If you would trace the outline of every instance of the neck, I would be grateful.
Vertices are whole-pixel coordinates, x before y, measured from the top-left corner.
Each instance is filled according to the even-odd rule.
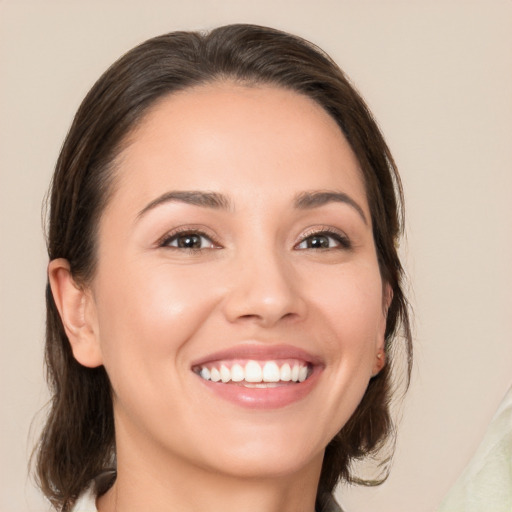
[[[153,512],[188,512],[206,509],[210,512],[275,512],[314,512],[316,495],[323,455],[292,474],[280,475],[243,477],[211,470],[193,465],[182,460],[174,460],[158,451],[152,455],[146,449],[137,454],[123,452],[122,445],[118,444],[118,470],[116,482],[108,492],[98,499],[98,512],[139,512],[144,509]]]
[[[120,475],[109,492],[98,500],[99,512],[133,512],[143,510],[154,512],[188,512],[200,510],[207,510],[211,512],[273,512],[314,512],[316,488],[308,489],[308,485],[279,484],[274,481],[259,481],[245,482],[235,481],[217,476],[217,478],[197,478],[187,482],[175,476],[164,485],[160,482],[156,485],[152,481],[149,486],[145,480],[138,477],[136,482]]]

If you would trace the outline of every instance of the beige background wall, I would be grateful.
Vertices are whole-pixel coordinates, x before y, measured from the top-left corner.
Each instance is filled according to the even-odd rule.
[[[26,477],[26,466],[32,438],[30,427],[34,414],[47,398],[42,373],[43,294],[46,260],[40,220],[41,203],[59,148],[78,103],[100,73],[120,54],[147,37],[176,29],[206,28],[230,22],[249,22],[272,25],[307,37],[328,51],[350,75],[367,100],[383,128],[403,175],[408,209],[408,240],[403,249],[414,290],[412,300],[416,310],[416,366],[410,393],[406,401],[393,470],[388,481],[378,489],[342,489],[339,493],[349,512],[425,512],[434,510],[473,452],[504,393],[512,382],[512,171],[512,2],[495,0],[423,1],[365,0],[151,1],[0,1],[0,294],[1,378],[0,512],[45,511],[44,504]]]

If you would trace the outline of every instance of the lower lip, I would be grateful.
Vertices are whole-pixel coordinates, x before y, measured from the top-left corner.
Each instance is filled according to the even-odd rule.
[[[267,388],[252,388],[235,384],[207,381],[198,376],[201,382],[213,393],[223,399],[243,407],[257,409],[275,409],[285,407],[301,400],[307,396],[312,390],[316,383],[321,372],[321,368],[315,367],[309,377],[304,381],[300,383],[293,383]]]

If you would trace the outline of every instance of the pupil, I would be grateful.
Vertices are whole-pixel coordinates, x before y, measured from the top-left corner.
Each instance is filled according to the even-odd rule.
[[[329,241],[327,237],[325,236],[314,236],[310,241],[310,248],[328,248],[329,246]]]
[[[200,248],[201,246],[201,240],[200,236],[192,234],[191,235],[187,235],[181,236],[178,240],[178,246],[181,248]]]

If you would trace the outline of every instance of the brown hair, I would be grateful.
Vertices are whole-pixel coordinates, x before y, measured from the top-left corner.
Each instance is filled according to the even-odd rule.
[[[350,482],[366,483],[353,474],[351,463],[367,455],[374,455],[393,433],[389,409],[391,389],[393,341],[401,335],[407,356],[406,382],[409,378],[412,352],[407,303],[403,291],[403,273],[396,247],[403,222],[401,185],[393,158],[367,106],[335,63],[314,45],[298,37],[269,28],[247,25],[232,25],[218,28],[206,34],[195,32],[175,32],[150,39],[130,51],[110,67],[94,85],[80,106],[58,158],[50,192],[50,207],[47,244],[50,259],[67,258],[75,281],[85,284],[93,277],[95,268],[96,232],[100,217],[114,186],[115,159],[127,137],[155,101],[176,91],[219,80],[229,80],[246,84],[268,84],[293,90],[312,98],[336,120],[358,159],[364,178],[373,226],[373,232],[382,278],[392,287],[393,297],[388,311],[386,333],[387,365],[380,374],[372,379],[362,400],[352,417],[327,447],[320,482],[321,489],[331,491],[340,479]],[[47,309],[46,352],[47,376],[52,393],[51,410],[39,444],[37,471],[39,486],[57,509],[66,511],[94,478],[107,469],[115,468],[114,424],[109,379],[103,367],[92,369],[83,367],[74,359],[48,284],[46,293]]]

